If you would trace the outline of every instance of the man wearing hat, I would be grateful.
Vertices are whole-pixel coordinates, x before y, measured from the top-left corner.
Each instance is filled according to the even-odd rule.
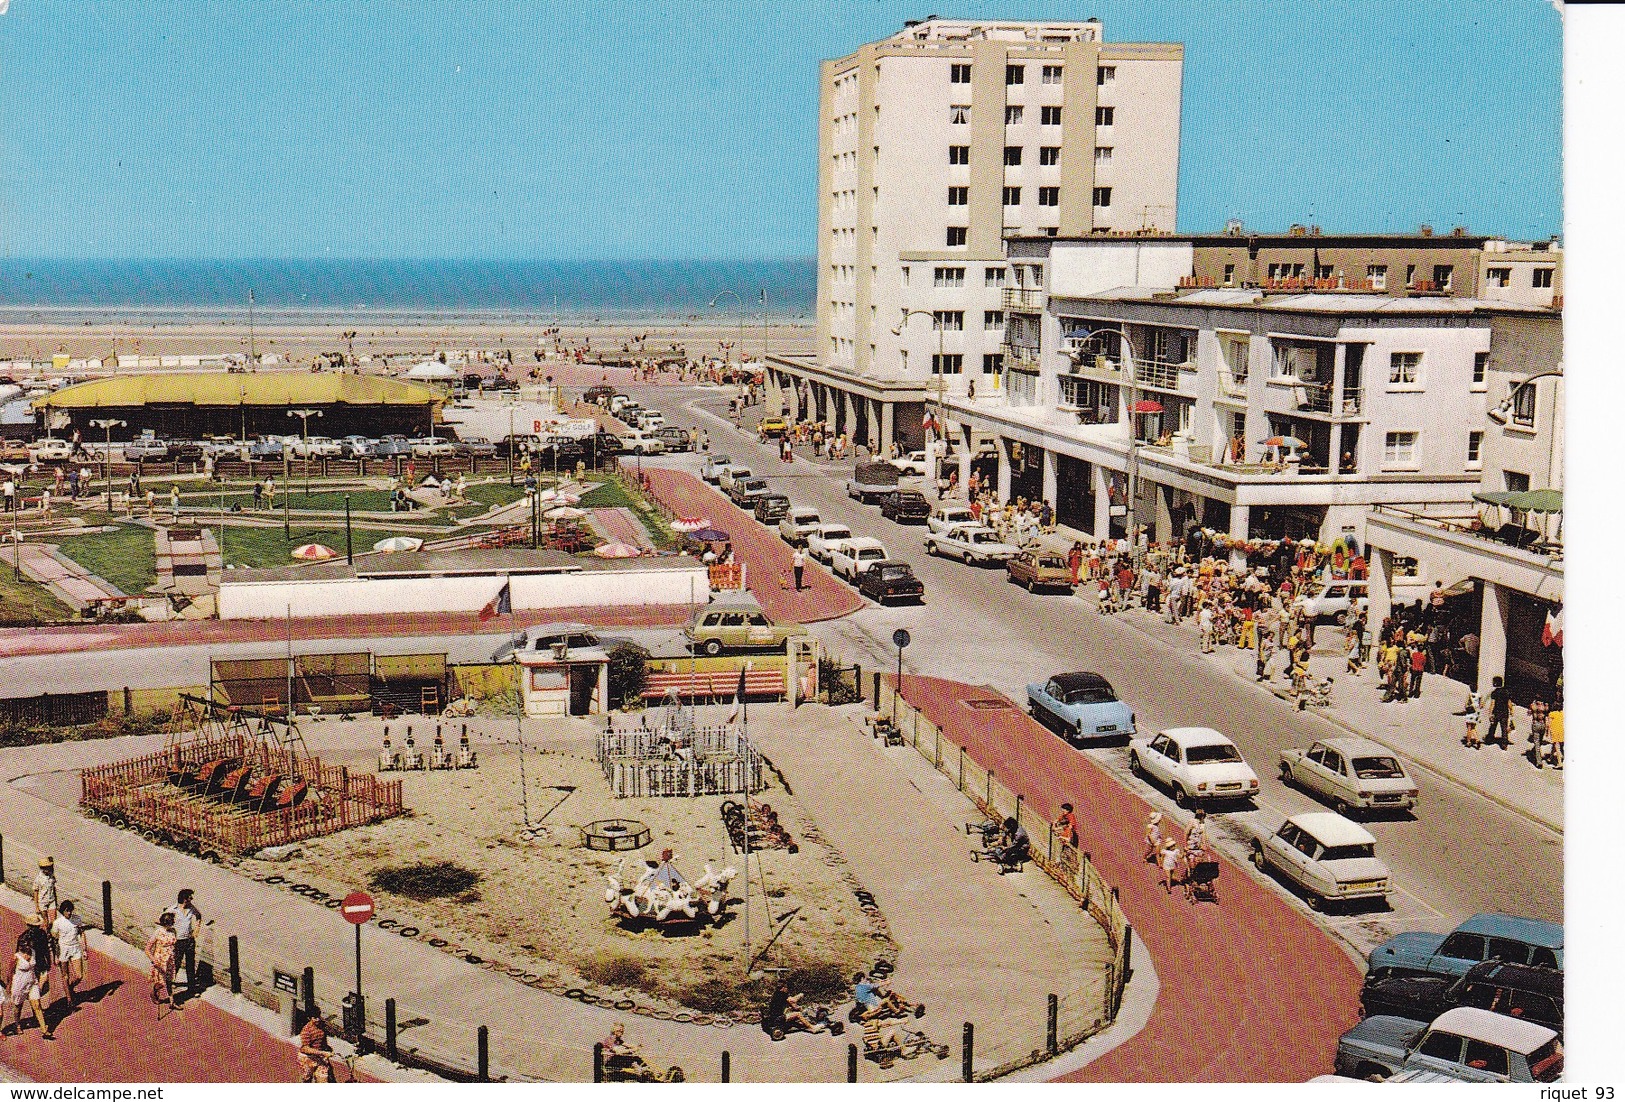
[[[34,909],[41,917],[46,928],[50,927],[55,921],[58,915],[57,883],[54,873],[54,858],[47,856],[39,860],[39,872],[32,882]]]

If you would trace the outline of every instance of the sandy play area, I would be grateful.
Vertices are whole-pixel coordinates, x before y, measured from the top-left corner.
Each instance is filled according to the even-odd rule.
[[[537,978],[537,984],[642,1005],[657,1000],[672,1009],[719,1013],[760,1007],[771,970],[745,985],[744,857],[734,852],[720,814],[724,797],[614,799],[594,754],[599,723],[567,719],[524,722],[524,800],[521,796],[521,755],[513,719],[469,720],[469,736],[480,757],[477,771],[401,772],[407,816],[305,843],[286,861],[247,860],[242,871],[286,885],[305,884],[334,896],[364,886],[377,898],[379,921],[419,930],[418,937]],[[844,985],[855,969],[892,954],[883,916],[862,907],[854,890],[864,890],[818,833],[816,822],[768,768],[768,787],[755,798],[771,805],[800,848],[798,854],[772,848],[752,857],[749,916],[752,955],[774,938],[757,969],[791,968],[805,990]],[[631,932],[609,916],[605,879],[625,866],[628,883],[665,847],[675,851],[674,865],[690,880],[729,865],[741,871],[731,884],[732,907],[722,921],[690,936],[670,936],[657,929]],[[478,875],[475,887],[459,895],[422,902],[372,888],[369,881],[380,868],[449,861]],[[379,721],[328,721],[307,725],[306,739],[325,761],[373,771],[384,728]],[[650,827],[651,843],[636,851],[618,854],[585,849],[580,828],[595,820],[638,819]],[[435,723],[412,723],[420,749],[433,741]],[[445,724],[446,742],[454,747],[463,722]],[[406,723],[388,726],[397,746],[404,740]],[[527,809],[532,838],[521,837]]]

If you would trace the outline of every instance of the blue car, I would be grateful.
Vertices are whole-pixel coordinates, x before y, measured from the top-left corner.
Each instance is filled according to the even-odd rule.
[[[1123,740],[1136,734],[1134,713],[1117,695],[1108,681],[1095,672],[1058,673],[1045,682],[1027,684],[1029,712],[1036,720],[1056,730],[1071,743],[1092,740]]]
[[[1496,960],[1563,971],[1564,933],[1562,925],[1540,920],[1493,914],[1478,914],[1465,921],[1449,934],[1414,932],[1401,933],[1376,948],[1368,955],[1368,976],[1398,975],[1461,976],[1481,960]]]

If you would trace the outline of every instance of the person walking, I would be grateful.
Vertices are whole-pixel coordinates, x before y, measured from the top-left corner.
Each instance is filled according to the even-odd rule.
[[[51,926],[49,931],[55,942],[55,954],[62,974],[69,1011],[76,1007],[77,987],[84,982],[86,954],[85,934],[86,926],[75,914],[75,903],[71,900],[62,901],[58,916]]]
[[[55,921],[58,911],[58,889],[54,866],[54,857],[44,856],[38,862],[39,870],[32,883],[33,910],[41,916],[46,927],[50,927]]]
[[[1164,839],[1161,829],[1162,813],[1158,811],[1152,811],[1149,815],[1144,830],[1145,847],[1144,860],[1148,863],[1158,863]]]
[[[42,981],[39,967],[29,935],[26,930],[17,939],[12,956],[5,966],[5,1003],[0,1005],[0,1035],[12,1035],[13,1029],[5,1024],[7,1008],[13,1010],[16,1032],[21,1033],[23,1007],[31,1007],[43,1039],[54,1040],[54,1035],[47,1025],[41,1001],[49,981]]]
[[[1054,836],[1058,838],[1066,845],[1076,849],[1079,844],[1079,834],[1073,806],[1070,802],[1062,802],[1061,811],[1054,823]]]
[[[1483,701],[1482,695],[1476,691],[1469,691],[1466,708],[1463,714],[1465,731],[1461,744],[1469,748],[1477,749],[1483,747],[1478,732],[1481,716]]]
[[[1170,894],[1175,881],[1175,874],[1180,864],[1181,858],[1180,849],[1177,843],[1170,837],[1163,841],[1159,855],[1158,864],[1161,871],[1161,882],[1165,889],[1165,894]]]
[[[1079,585],[1084,559],[1083,546],[1081,541],[1075,541],[1069,551],[1067,560],[1070,573],[1071,584],[1074,588]]]
[[[793,553],[792,561],[795,589],[799,593],[804,587],[805,555],[802,549],[798,547]]]
[[[1504,685],[1504,678],[1495,675],[1492,679],[1492,690],[1490,694],[1490,720],[1484,738],[1485,744],[1495,744],[1498,730],[1500,737],[1500,744],[1503,749],[1509,749],[1509,738],[1512,726],[1510,693]]]
[[[184,968],[186,975],[186,985],[183,997],[188,999],[199,993],[201,988],[197,972],[196,945],[198,929],[203,923],[203,917],[194,902],[195,892],[187,887],[178,892],[175,906],[168,910],[174,916],[175,948],[175,972]]]
[[[146,512],[149,519],[155,518],[155,507],[156,497],[155,492],[150,486],[145,490],[144,501]]]
[[[1201,650],[1203,654],[1215,652],[1215,621],[1213,608],[1210,603],[1204,602],[1198,615],[1198,620]]]
[[[1526,755],[1537,770],[1542,768],[1549,728],[1550,707],[1543,699],[1536,697],[1529,705],[1530,730]]]
[[[256,513],[261,510],[263,498],[263,486],[257,482],[253,485],[252,492],[253,508]]]
[[[1560,692],[1555,698],[1548,717],[1548,726],[1549,760],[1554,767],[1559,769],[1563,768],[1564,736],[1564,702]]]
[[[1408,699],[1420,699],[1423,679],[1428,664],[1428,653],[1424,643],[1410,643],[1408,655],[1409,679],[1407,695]]]
[[[180,518],[180,496],[178,485],[172,485],[170,491],[170,505],[173,523],[178,523]]]
[[[175,954],[176,939],[174,927],[175,917],[172,911],[167,910],[158,916],[157,924],[145,947],[145,952],[150,962],[149,978],[152,1002],[162,1005],[167,1004],[173,1009],[180,1009],[173,1001],[173,986],[176,967]]]

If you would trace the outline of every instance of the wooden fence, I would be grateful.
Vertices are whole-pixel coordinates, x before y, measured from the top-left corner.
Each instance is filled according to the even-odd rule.
[[[96,722],[108,715],[108,694],[105,690],[81,693],[41,695],[0,699],[0,731],[33,727],[62,727]]]

